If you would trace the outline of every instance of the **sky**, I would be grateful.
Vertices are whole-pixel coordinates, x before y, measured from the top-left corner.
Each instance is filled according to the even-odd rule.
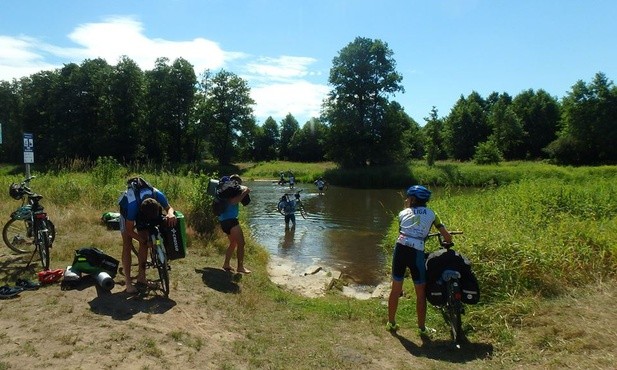
[[[0,0],[0,80],[10,81],[45,70],[54,70],[68,63],[80,64],[87,59],[102,58],[114,66],[121,56],[128,56],[145,71],[153,69],[156,58],[167,57],[171,61],[181,57],[192,64],[198,76],[207,70],[232,72],[247,81],[256,104],[253,109],[259,125],[270,116],[280,123],[287,114],[292,114],[301,126],[312,117],[318,117],[323,99],[332,88],[328,81],[333,58],[358,37],[384,41],[391,50],[404,90],[390,97],[401,104],[409,116],[422,125],[434,106],[440,117],[447,116],[458,99],[475,91],[485,98],[493,92],[515,95],[529,89],[542,89],[558,99],[565,97],[578,80],[591,83],[596,73],[603,72],[611,82],[617,77],[617,1],[609,0],[264,0]]]

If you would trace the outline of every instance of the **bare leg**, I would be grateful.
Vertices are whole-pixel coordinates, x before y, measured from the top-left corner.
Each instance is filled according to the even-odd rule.
[[[229,243],[230,243],[226,251],[224,264],[223,265],[223,269],[227,270],[231,270],[232,269],[230,263],[232,257],[237,244],[235,239],[232,234],[233,234],[233,228],[231,233],[228,235]],[[238,227],[240,226],[235,226]]]
[[[388,301],[388,321],[395,324],[396,313],[398,306],[399,298],[402,290],[403,282],[395,281],[393,279],[391,286],[391,290]]]
[[[426,291],[425,293],[426,284],[415,284],[416,301],[417,321],[419,328],[423,329],[425,328],[426,312],[427,305],[426,300]]]
[[[138,256],[138,274],[135,281],[142,283],[147,283],[146,274],[145,269],[146,271],[146,265],[148,250],[148,245],[146,244],[139,243]],[[148,236],[146,231],[139,231],[141,239],[146,240]]]
[[[132,250],[132,238],[124,233],[122,233],[123,248],[122,253],[122,264],[125,277],[125,284],[127,293],[134,293],[138,290],[133,286],[131,276]]]
[[[243,273],[251,273],[251,271],[245,268],[243,264],[244,260],[244,253],[245,241],[242,229],[240,225],[236,225],[231,229],[230,238],[232,238],[236,241],[237,247],[237,271]]]

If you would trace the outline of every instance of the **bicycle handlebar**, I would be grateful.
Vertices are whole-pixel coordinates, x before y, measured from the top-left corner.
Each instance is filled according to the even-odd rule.
[[[439,240],[440,245],[446,249],[451,247],[455,244],[453,242],[449,243],[443,241],[441,233],[436,232],[438,233],[429,233],[426,238],[427,241],[430,237],[434,237],[437,236]],[[449,233],[452,235],[458,235],[463,234],[463,231],[457,231],[450,231]]]

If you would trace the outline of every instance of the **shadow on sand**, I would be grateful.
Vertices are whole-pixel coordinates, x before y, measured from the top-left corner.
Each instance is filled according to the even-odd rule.
[[[242,274],[209,267],[205,267],[202,269],[195,269],[195,272],[202,274],[202,280],[206,286],[223,293],[231,293],[236,294],[240,292],[240,285],[237,283],[242,279]]]
[[[415,357],[422,357],[454,363],[464,363],[481,359],[488,359],[492,357],[494,347],[490,344],[480,343],[471,343],[467,341],[461,344],[461,348],[457,348],[450,340],[430,340],[422,338],[422,344],[419,346],[408,339],[398,334],[391,334],[398,339],[406,350]]]
[[[79,284],[71,288],[73,289],[82,290],[86,288],[94,286],[97,290],[97,296],[89,302],[91,311],[96,314],[109,316],[115,320],[129,320],[136,314],[141,312],[149,314],[162,314],[166,312],[176,305],[175,301],[157,294],[139,293],[141,294],[130,294],[123,291],[113,293],[102,288],[96,283],[94,278],[81,278]]]

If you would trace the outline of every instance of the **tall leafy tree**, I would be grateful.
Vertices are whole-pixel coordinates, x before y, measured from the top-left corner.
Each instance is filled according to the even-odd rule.
[[[393,126],[388,125],[386,118],[389,107],[389,97],[399,91],[405,92],[401,84],[402,76],[394,70],[396,65],[392,51],[388,45],[380,40],[359,37],[343,48],[333,60],[333,65],[330,71],[329,82],[333,87],[324,103],[322,113],[329,126],[329,148],[331,159],[345,167],[363,167],[371,163],[382,163],[395,156],[392,152],[398,150],[401,146],[394,145],[387,148],[380,148],[384,140],[390,141],[391,136],[389,131]]]
[[[444,149],[443,138],[444,123],[442,118],[439,118],[437,108],[433,105],[429,117],[425,118],[426,123],[423,128],[424,138],[425,158],[428,165],[432,167],[437,159],[445,159],[446,153]]]
[[[202,85],[204,89],[203,96],[205,100],[200,103],[200,119],[207,127],[210,149],[220,164],[229,164],[237,152],[240,137],[244,129],[254,125],[253,109],[254,101],[250,96],[250,89],[246,81],[231,72],[222,70],[213,76],[206,78]]]
[[[520,93],[513,99],[512,108],[521,121],[524,133],[524,143],[525,157],[529,159],[546,158],[547,154],[543,149],[549,144],[556,139],[560,123],[560,113],[561,109],[557,100],[542,89],[536,91],[530,89]]]
[[[144,126],[145,116],[145,85],[144,74],[136,63],[127,57],[122,57],[118,63],[113,69],[113,75],[109,82],[110,94],[111,126],[108,133],[107,144],[108,150],[106,155],[126,160],[145,160],[145,146],[139,135],[139,129]]]
[[[285,118],[281,121],[279,154],[279,158],[283,160],[290,160],[294,155],[290,146],[294,136],[299,129],[299,123],[291,113],[288,113]]]
[[[22,120],[21,113],[21,96],[17,82],[0,81],[0,118],[2,141],[2,145],[0,145],[0,160],[4,162],[16,162],[20,158],[18,154],[22,152],[23,147],[22,140],[22,128],[21,124]]]
[[[146,78],[147,92],[146,97],[147,107],[147,124],[142,129],[140,136],[146,139],[144,143],[148,157],[158,161],[167,161],[180,162],[189,157],[183,152],[184,148],[194,147],[188,143],[189,139],[186,134],[191,116],[196,91],[197,79],[192,65],[182,58],[176,59],[170,66],[168,58],[160,58],[156,61],[154,70],[145,72]]]
[[[490,139],[506,160],[520,159],[524,158],[524,150],[522,150],[524,132],[521,121],[513,110],[511,97],[507,94],[500,95],[495,102],[491,105],[488,115],[488,123],[492,129],[492,133]]]
[[[326,160],[326,149],[327,127],[316,118],[312,118],[304,124],[302,128],[296,132],[290,144],[291,154],[291,160],[303,162],[318,162]]]
[[[486,102],[478,93],[474,91],[466,98],[461,96],[452,109],[445,121],[445,136],[446,149],[450,157],[457,160],[468,160],[472,158],[476,147],[478,144],[487,140],[491,132],[491,130],[487,122]]]
[[[554,157],[563,162],[574,164],[614,163],[617,159],[617,107],[617,89],[614,85],[603,73],[599,72],[595,76],[592,83],[588,84],[582,81],[578,81],[562,102],[562,117],[563,129],[560,133],[558,139],[550,145],[549,149]]]
[[[280,135],[278,126],[275,120],[270,115],[259,129],[256,139],[256,143],[255,160],[260,161],[277,160],[277,150],[280,144]]]

